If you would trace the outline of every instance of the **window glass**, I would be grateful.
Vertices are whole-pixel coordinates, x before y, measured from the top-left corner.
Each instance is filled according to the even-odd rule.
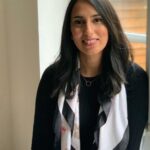
[[[132,42],[131,45],[132,43],[133,50],[134,62],[138,63],[145,71],[146,69],[146,44],[144,43],[140,43]]]
[[[122,25],[125,32],[142,34],[146,34],[147,18],[147,0],[110,0],[110,1],[116,10],[119,17]],[[137,43],[133,42],[135,43],[131,43],[133,47],[134,52],[134,59],[136,63],[137,63],[145,69],[146,67],[146,47],[145,43]]]

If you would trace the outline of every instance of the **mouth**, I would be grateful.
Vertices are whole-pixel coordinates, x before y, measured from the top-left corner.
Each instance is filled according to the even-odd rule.
[[[82,40],[82,43],[88,46],[92,46],[92,45],[96,44],[96,42],[100,39],[94,38],[89,38],[91,39],[86,39]]]

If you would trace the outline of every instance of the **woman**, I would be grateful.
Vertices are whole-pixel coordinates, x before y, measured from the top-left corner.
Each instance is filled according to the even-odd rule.
[[[65,17],[63,28],[61,44],[61,49],[59,57],[56,62],[46,69],[40,82],[37,94],[33,135],[32,150],[80,150],[135,150],[139,150],[142,134],[147,122],[148,114],[148,80],[145,71],[132,62],[131,47],[123,31],[118,18],[114,10],[108,0],[71,0],[68,6]]]

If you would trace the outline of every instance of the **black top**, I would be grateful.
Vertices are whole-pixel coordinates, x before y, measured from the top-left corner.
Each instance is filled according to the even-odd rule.
[[[81,146],[81,150],[93,149],[92,148],[94,137],[94,131],[96,123],[98,113],[100,104],[99,104],[97,99],[99,90],[98,85],[99,82],[98,81],[100,77],[100,76],[95,77],[87,78],[81,76],[81,80],[80,89],[79,98],[80,104],[79,102],[79,107],[80,113],[79,111],[80,117],[80,134]],[[91,81],[91,86],[87,86],[86,83],[86,81]]]
[[[138,66],[134,64],[128,69],[127,78],[127,82],[126,86],[127,96],[128,118],[129,124],[129,144],[127,150],[139,150],[142,135],[148,119],[148,80],[147,75],[143,69]],[[54,112],[56,107],[57,101],[57,97],[53,99],[50,98],[51,87],[51,77],[53,74],[53,70],[49,67],[45,71],[39,84],[36,100],[36,105],[34,122],[33,133],[32,146],[32,150],[53,150],[54,136],[53,129],[53,124]],[[93,130],[95,119],[93,116],[98,113],[99,104],[92,99],[96,99],[97,91],[92,87],[87,87],[83,85],[81,80],[81,89],[79,94],[80,104],[80,123],[81,145],[82,150],[90,150],[91,142],[93,138]],[[85,97],[87,98],[86,102],[84,101]]]

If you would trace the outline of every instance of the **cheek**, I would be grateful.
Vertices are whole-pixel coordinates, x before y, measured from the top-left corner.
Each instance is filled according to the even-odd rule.
[[[82,34],[82,32],[78,29],[73,29],[71,30],[72,34],[72,39],[77,42],[76,40],[79,40],[81,38]]]
[[[106,27],[102,28],[100,32],[100,36],[103,38],[108,39],[108,31]]]

